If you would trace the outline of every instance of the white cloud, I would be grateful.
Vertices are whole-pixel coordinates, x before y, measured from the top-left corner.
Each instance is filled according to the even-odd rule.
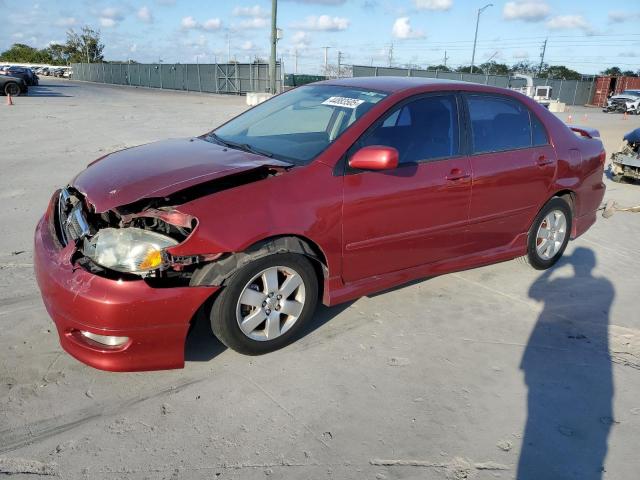
[[[512,54],[513,58],[518,59],[525,59],[529,58],[529,53],[526,51],[517,51]]]
[[[392,33],[394,37],[399,39],[420,38],[425,37],[424,32],[414,30],[411,25],[409,17],[400,17],[395,20],[392,29]]]
[[[249,41],[245,41],[241,46],[242,50],[248,51],[246,50],[251,50],[255,47],[254,46],[253,42]]]
[[[503,13],[503,17],[508,20],[521,20],[529,22],[536,22],[544,20],[549,15],[550,7],[545,2],[528,0],[520,0],[508,2],[504,5]]]
[[[222,25],[222,21],[218,18],[212,18],[205,21],[202,27],[206,30],[219,30]]]
[[[123,14],[116,8],[112,7],[108,7],[103,9],[100,13],[99,20],[100,25],[105,28],[111,28],[115,26],[124,19]]]
[[[556,30],[579,29],[588,32],[593,31],[591,26],[582,15],[561,15],[552,18],[547,22],[547,26],[549,29]]]
[[[259,5],[253,5],[255,6],[241,7],[235,7],[232,12],[234,16],[247,17],[253,17],[266,18],[271,14],[264,9]]]
[[[292,41],[293,45],[297,48],[304,48],[310,45],[311,41],[311,37],[309,33],[304,31],[296,31],[292,37]]]
[[[205,21],[204,24],[199,23],[193,16],[182,17],[181,24],[181,28],[184,30],[204,30],[211,31],[220,29],[222,25],[222,21],[218,18],[212,18]]]
[[[102,17],[99,20],[100,25],[105,28],[111,28],[115,26],[116,25],[116,21],[114,19]]]
[[[63,27],[71,27],[77,24],[78,23],[76,18],[74,17],[65,17],[58,19],[55,23],[56,26]]]
[[[442,11],[446,11],[450,9],[453,4],[453,0],[414,0],[415,5],[417,9],[422,10]]]
[[[138,47],[137,48],[137,44],[133,43],[135,44],[132,44],[129,50],[131,53],[135,53],[136,52]]]
[[[269,22],[264,18],[256,17],[241,21],[239,25],[240,29],[256,29],[263,28],[267,26]]]
[[[150,8],[147,6],[143,6],[138,10],[137,14],[137,18],[142,21],[146,23],[152,23],[153,21],[153,15]]]
[[[308,30],[325,31],[340,31],[345,30],[349,27],[350,21],[349,19],[342,17],[332,17],[328,15],[321,15],[319,16],[308,16],[305,21],[295,25],[299,28]]]
[[[188,17],[183,17],[181,21],[181,28],[186,30],[198,28],[198,24],[195,19],[191,16],[186,16]]]

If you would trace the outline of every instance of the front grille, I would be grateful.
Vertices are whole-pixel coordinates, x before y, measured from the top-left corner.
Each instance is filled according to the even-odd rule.
[[[65,245],[72,241],[76,241],[90,234],[90,230],[83,208],[82,202],[78,196],[70,192],[68,188],[63,188],[60,192],[57,202],[56,216],[57,228],[60,242]]]

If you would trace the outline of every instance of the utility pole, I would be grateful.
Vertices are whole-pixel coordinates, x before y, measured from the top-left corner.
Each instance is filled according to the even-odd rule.
[[[297,74],[298,72],[298,52],[297,47],[294,51],[294,61],[295,59],[294,66],[294,73]]]
[[[226,35],[227,37],[227,64],[230,64],[231,62],[231,49],[230,36],[228,30]]]
[[[341,62],[343,53],[340,51],[338,51],[337,64],[337,77],[340,78],[341,74]]]
[[[272,0],[271,21],[271,50],[269,70],[270,70],[270,91],[272,94],[276,94],[276,69],[277,47],[277,0]]]
[[[486,9],[494,5],[490,3],[477,10],[477,18],[475,32],[473,48],[471,64],[470,71],[470,73],[473,73],[475,57],[476,48],[478,31],[479,22],[481,13]]]
[[[389,48],[388,57],[388,66],[391,67],[393,63],[393,53],[394,45],[395,44],[391,43]]]
[[[328,69],[328,49],[332,47],[326,46],[322,47],[320,47],[324,49],[324,74],[327,75]]]
[[[447,62],[449,58],[447,55],[447,51],[445,49],[444,56],[444,66],[447,67]]]
[[[543,42],[542,50],[540,56],[541,59],[540,64],[538,70],[538,78],[541,74],[541,73],[543,66],[546,49],[548,39],[545,39],[544,44]]]

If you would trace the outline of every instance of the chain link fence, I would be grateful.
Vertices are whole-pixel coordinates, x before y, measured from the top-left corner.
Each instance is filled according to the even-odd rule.
[[[76,63],[72,65],[73,71],[73,79],[77,80],[111,84],[137,86],[166,89],[231,94],[243,94],[249,92],[269,92],[269,65],[262,63],[241,64],[237,63],[225,64],[144,64]],[[281,65],[277,64],[277,90],[282,91],[283,82]]]
[[[523,79],[500,75],[475,74],[451,72],[446,72],[435,70],[412,69],[388,67],[357,66],[353,65],[353,77],[374,76],[408,76],[457,80],[490,85],[506,88],[517,88],[526,86],[526,81]],[[569,105],[585,105],[591,103],[595,81],[595,77],[583,80],[570,80],[539,78],[533,78],[534,86],[552,86],[552,98],[560,101]]]

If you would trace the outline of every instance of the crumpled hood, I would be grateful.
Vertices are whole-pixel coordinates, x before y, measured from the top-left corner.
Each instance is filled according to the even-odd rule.
[[[633,102],[639,99],[640,97],[640,96],[624,95],[616,95],[609,98],[612,100],[622,100],[631,101]]]
[[[90,164],[72,180],[71,185],[85,195],[88,202],[93,205],[98,214],[116,207],[129,204],[141,199],[167,196],[180,190],[208,181],[266,166],[289,167],[291,164],[266,157],[228,148],[197,138],[189,138],[162,141],[118,151],[107,155]]]

